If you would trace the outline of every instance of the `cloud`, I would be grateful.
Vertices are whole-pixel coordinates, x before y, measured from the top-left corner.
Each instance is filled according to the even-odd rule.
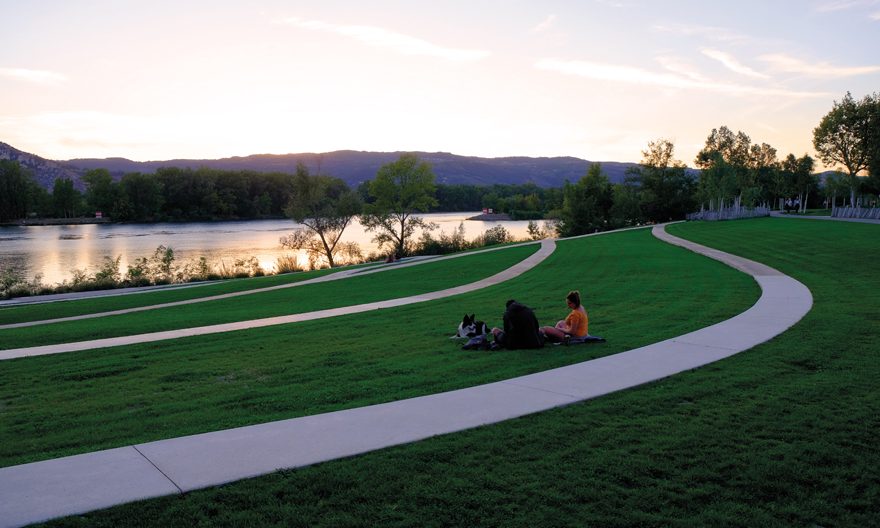
[[[652,26],[655,30],[668,33],[673,33],[685,36],[695,36],[704,37],[713,40],[725,42],[733,42],[738,43],[749,42],[754,40],[751,36],[745,35],[723,27],[676,24],[668,25],[659,24]]]
[[[855,9],[865,9],[874,8],[874,6],[880,5],[880,0],[827,0],[813,5],[813,11],[819,13],[824,13],[844,11]],[[868,14],[869,19],[876,21],[880,19],[880,11],[876,11]]]
[[[532,28],[531,32],[542,32],[548,30],[555,22],[558,17],[554,14],[550,14],[539,24]]]
[[[698,80],[693,78],[663,73],[657,73],[638,68],[585,61],[544,58],[535,63],[536,68],[587,78],[613,82],[681,89],[718,92],[733,95],[748,95],[777,96],[795,98],[829,97],[830,94],[822,92],[802,92],[776,88]]]
[[[706,56],[722,63],[727,68],[736,73],[754,78],[767,79],[770,77],[758,72],[742,64],[729,54],[717,50],[709,49],[703,49],[702,53]]]
[[[394,32],[380,27],[356,25],[338,25],[315,20],[305,20],[295,17],[285,19],[284,23],[305,29],[334,33],[355,39],[372,46],[386,48],[405,55],[417,55],[437,57],[454,61],[475,61],[484,59],[490,55],[490,51],[443,47],[415,37]]]
[[[876,0],[828,0],[817,3],[814,7],[814,11],[820,13],[840,11],[877,5],[880,1]]]
[[[655,58],[661,66],[673,73],[681,75],[696,81],[704,82],[708,80],[689,63],[677,57],[660,56]]]
[[[767,63],[773,68],[779,71],[790,73],[795,73],[815,77],[847,77],[880,72],[880,66],[876,65],[868,66],[842,67],[833,65],[827,62],[809,63],[803,61],[783,54],[767,54],[759,57],[759,59]]]
[[[0,77],[3,77],[15,80],[38,84],[49,85],[56,84],[67,81],[67,77],[62,74],[54,72],[42,70],[37,70],[17,68],[0,68]]]

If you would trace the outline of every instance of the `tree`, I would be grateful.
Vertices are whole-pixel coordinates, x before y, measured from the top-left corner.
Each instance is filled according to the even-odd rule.
[[[56,178],[53,188],[52,196],[54,208],[54,216],[61,218],[70,218],[77,215],[81,207],[82,196],[74,187],[73,182],[70,178]]]
[[[813,132],[813,145],[823,163],[830,166],[843,165],[848,172],[848,177],[851,207],[856,205],[856,196],[859,185],[858,174],[868,168],[870,138],[876,136],[876,131],[871,130],[871,114],[872,106],[869,97],[860,102],[854,100],[852,94],[848,92],[840,102],[834,101],[832,110],[824,116]]]
[[[654,222],[664,222],[676,219],[683,219],[694,207],[693,197],[694,181],[686,172],[686,167],[681,161],[674,159],[674,143],[665,139],[649,142],[648,149],[642,152],[643,160],[632,172],[641,186],[640,197],[640,205],[642,212],[647,219]]]
[[[123,176],[120,182],[122,196],[113,209],[118,213],[122,213],[134,220],[148,220],[153,219],[159,214],[163,200],[162,193],[162,186],[159,180],[153,175],[138,173],[130,173]]]
[[[27,210],[28,214],[34,214],[39,217],[47,217],[52,216],[54,208],[52,198],[47,189],[42,186],[30,176],[27,181]]]
[[[726,201],[736,195],[736,172],[735,168],[728,164],[720,153],[716,153],[716,159],[706,168],[701,171],[698,186],[698,190],[697,194],[700,201],[710,209],[720,209]]]
[[[750,156],[751,140],[748,135],[739,130],[735,135],[727,126],[722,126],[718,129],[713,129],[707,139],[703,149],[697,154],[696,165],[701,168],[709,168],[715,164],[718,154],[730,166],[746,168],[749,164]]]
[[[713,129],[707,139],[703,149],[699,152],[695,161],[696,165],[703,170],[714,170],[715,176],[724,178],[715,178],[720,183],[723,179],[724,185],[716,186],[714,190],[723,194],[718,196],[719,204],[728,199],[736,197],[739,202],[742,198],[744,190],[755,187],[754,172],[749,168],[752,157],[751,138],[740,130],[735,135],[727,126],[722,126],[718,129]]]
[[[114,183],[109,171],[105,169],[94,169],[86,172],[82,178],[87,187],[85,195],[86,202],[91,211],[101,211],[106,215],[110,215],[119,193],[118,185]]]
[[[366,206],[361,221],[367,231],[377,233],[373,240],[381,247],[387,244],[392,245],[396,253],[401,256],[408,254],[411,246],[409,241],[417,228],[432,230],[435,227],[414,213],[425,212],[437,203],[434,197],[435,189],[434,181],[435,177],[429,164],[420,160],[414,154],[404,154],[396,161],[382,166],[377,173],[377,177],[368,184],[369,197],[375,201]]]
[[[347,246],[339,244],[341,236],[354,217],[361,212],[362,203],[358,195],[353,191],[340,179],[322,175],[312,176],[304,164],[299,162],[293,184],[293,193],[290,203],[285,212],[291,218],[305,227],[281,239],[282,246],[294,249],[304,249],[312,255],[320,255],[327,259],[330,268],[335,266],[335,257],[340,249],[351,250]]]
[[[876,93],[865,97],[863,101],[866,106],[865,110],[868,115],[868,131],[867,142],[868,168],[869,178],[866,182],[869,192],[876,194],[880,194],[880,93]]]
[[[836,201],[838,195],[844,196],[848,191],[849,187],[844,174],[840,172],[833,172],[825,177],[822,187],[823,193],[831,209],[837,206]]]
[[[744,204],[752,207],[760,202],[772,202],[774,198],[779,197],[775,193],[779,168],[779,163],[777,159],[777,150],[767,143],[753,144],[750,148],[749,168],[752,173],[751,188],[744,190]],[[747,200],[745,193],[749,195]]]
[[[807,207],[807,201],[811,190],[815,188],[817,181],[813,173],[814,161],[810,156],[805,154],[800,158],[795,158],[794,154],[789,154],[782,163],[781,171],[786,182],[789,193],[796,195],[800,206],[800,212],[805,212]]]
[[[29,182],[30,178],[17,161],[7,160],[0,160],[0,222],[4,222],[25,217],[28,212]]]
[[[574,236],[606,229],[608,225],[609,214],[612,204],[612,190],[606,175],[602,172],[600,163],[592,163],[587,172],[576,184],[565,183],[563,190],[563,202],[560,217],[560,221],[557,227],[560,236]]]
[[[622,183],[613,185],[612,196],[613,194],[613,204],[609,212],[611,227],[616,228],[639,224],[643,221],[640,185],[636,176],[627,176]]]

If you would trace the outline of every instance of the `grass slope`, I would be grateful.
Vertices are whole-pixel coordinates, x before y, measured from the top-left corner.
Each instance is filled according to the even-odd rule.
[[[880,329],[879,225],[763,219],[730,222],[686,224],[669,229],[675,234],[769,264],[803,281],[813,292],[815,307],[798,325],[772,341],[721,362],[645,386],[517,420],[364,455],[188,494],[137,503],[52,522],[49,526],[473,526],[880,526],[880,451],[875,447],[880,424],[880,359],[875,341]]]
[[[59,318],[175,302],[280,285],[304,281],[339,271],[339,269],[323,269],[311,271],[244,279],[233,279],[201,284],[138,292],[134,294],[124,294],[59,302],[0,306],[0,324],[10,324]]]
[[[207,301],[195,304],[169,307],[144,312],[116,315],[81,321],[70,321],[30,327],[0,330],[0,349],[34,346],[112,337],[224,323],[320,310],[408,296],[452,287],[486,278],[515,264],[537,251],[538,244],[510,248],[497,252],[476,254],[440,262],[430,262],[416,266],[390,270],[374,276],[368,275],[344,279],[344,286],[334,282],[304,285],[299,287],[256,293],[240,297]]]
[[[440,301],[319,321],[125,347],[0,362],[0,466],[134,443],[365,405],[475,385],[580,361],[650,343],[711,324],[746,309],[758,295],[757,285],[748,277],[718,263],[655,240],[646,230],[562,242],[542,265],[504,284]],[[516,298],[534,307],[541,321],[551,324],[566,314],[563,297],[570,288],[580,288],[592,317],[591,331],[609,339],[608,344],[492,353],[460,350],[460,342],[448,339],[466,310],[498,326],[506,298]],[[347,281],[339,281],[328,295],[345,298]],[[377,274],[370,279],[387,285],[391,274]]]

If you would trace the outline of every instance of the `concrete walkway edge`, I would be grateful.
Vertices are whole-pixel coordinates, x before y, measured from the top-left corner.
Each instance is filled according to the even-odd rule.
[[[812,307],[812,295],[803,284],[765,265],[672,237],[660,225],[653,230],[656,237],[719,260],[752,275],[763,290],[760,298],[749,310],[723,322],[675,338],[603,358],[489,384],[383,404],[165,440],[0,469],[0,526],[18,526],[61,516],[81,513],[130,501],[190,491],[289,468],[295,468],[489,424],[569,404],[663,378],[731,356],[777,336],[799,321]]]

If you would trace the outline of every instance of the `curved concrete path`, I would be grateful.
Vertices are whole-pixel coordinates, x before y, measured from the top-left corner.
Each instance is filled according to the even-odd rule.
[[[555,240],[548,239],[540,242],[540,248],[536,252],[513,266],[491,276],[471,283],[433,292],[406,297],[304,313],[205,326],[94,340],[4,350],[0,350],[0,361],[17,358],[70,352],[127,345],[248,329],[327,318],[395,307],[433,300],[474,291],[509,280],[536,266],[550,255],[555,249]],[[389,268],[375,270],[371,268],[366,270],[351,270],[355,273],[342,272],[338,278],[335,274],[293,284],[254,290],[247,292],[264,291],[301,285],[307,282],[312,283],[383,271]],[[407,263],[395,268],[406,267],[426,262],[436,262],[448,257],[441,257],[433,260]],[[215,296],[214,298],[225,298],[239,295],[245,292]],[[132,309],[106,313],[121,313],[140,310]],[[184,304],[190,304],[189,300],[162,306]],[[448,258],[454,258],[475,253],[450,255]],[[90,314],[97,317],[103,314]],[[91,316],[81,316],[85,319]],[[193,300],[197,302],[205,299]],[[492,248],[496,250],[505,248]]]
[[[760,298],[749,310],[726,321],[672,339],[599,359],[485,385],[371,406],[141,444],[0,469],[0,526],[18,526],[61,516],[85,512],[127,502],[188,491],[270,473],[280,469],[299,467],[497,422],[569,404],[649,382],[720,360],[769,340],[798,322],[812,307],[812,295],[803,284],[767,266],[671,236],[660,226],[653,228],[656,237],[716,259],[752,275],[763,290]]]
[[[52,319],[5,324],[0,324],[0,330],[104,317],[171,307],[194,304],[243,296],[277,290],[293,288],[307,285],[338,280],[352,277],[377,273],[419,265],[431,262],[436,262],[506,249],[519,246],[537,244],[533,241],[507,246],[489,248],[471,252],[432,257],[413,257],[404,262],[343,270],[319,277],[302,281],[242,291],[137,307]],[[121,295],[129,295],[148,292],[134,288],[126,293],[115,293],[114,296]],[[76,300],[73,296],[44,303]],[[93,298],[93,292],[83,292],[83,298]],[[174,285],[178,289],[191,287],[187,285]],[[61,294],[69,296],[81,294]],[[154,292],[156,287],[152,287]]]

